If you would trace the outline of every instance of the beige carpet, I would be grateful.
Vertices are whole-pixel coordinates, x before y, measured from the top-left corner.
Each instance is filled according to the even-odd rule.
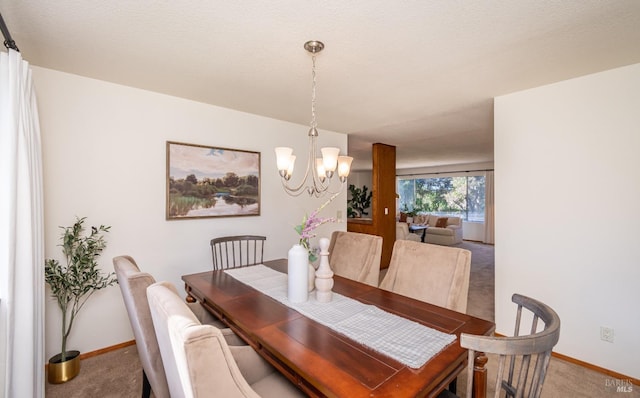
[[[81,367],[80,374],[68,382],[55,385],[46,383],[45,397],[58,398],[137,398],[141,397],[142,387],[142,369],[135,344],[127,347],[86,359],[81,361]]]
[[[102,398],[133,398],[141,396],[142,382],[142,372],[135,345],[117,350],[81,361],[81,373],[74,379],[62,385],[46,384],[46,396],[53,398]],[[603,374],[558,359],[552,358],[542,395],[543,398],[566,398],[570,397],[601,398],[611,397],[622,398],[640,398],[640,387],[634,385],[631,392],[616,392],[616,380]],[[468,308],[469,314],[494,321],[494,261],[493,246],[466,241],[458,246],[472,251],[472,264]],[[463,397],[465,392],[466,374],[459,376],[458,387],[458,395]],[[489,381],[495,372],[497,360],[489,355]],[[493,385],[488,388],[493,394]]]
[[[495,321],[495,300],[494,267],[494,246],[468,241],[462,243],[454,246],[472,251],[470,278],[467,308],[467,313],[474,316],[491,321]]]

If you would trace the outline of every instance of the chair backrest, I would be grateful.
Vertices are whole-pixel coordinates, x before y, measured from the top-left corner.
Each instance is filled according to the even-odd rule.
[[[539,398],[550,360],[552,349],[559,340],[560,330],[560,318],[554,310],[545,304],[525,296],[514,294],[511,300],[518,305],[516,321],[514,337],[481,336],[465,334],[461,334],[460,346],[469,349],[467,397],[472,397],[472,391],[474,360],[476,352],[490,353],[499,355],[498,371],[494,386],[495,390],[495,398],[499,397],[502,390],[506,392],[507,397],[522,397]],[[532,322],[525,335],[521,335],[521,321],[531,318]],[[523,314],[523,308],[531,312],[531,314]],[[543,322],[542,329],[538,324],[538,320]]]
[[[408,224],[404,222],[396,222],[396,240],[407,239],[405,238],[409,235]]]
[[[394,244],[392,255],[387,273],[381,283],[380,288],[463,313],[466,313],[469,285],[471,254],[468,250],[405,240],[397,240]]]
[[[379,282],[380,267],[383,239],[379,236],[359,233],[342,231],[334,231],[332,234],[329,249],[329,263],[333,272],[337,275],[350,279],[365,283],[377,287]]]
[[[169,282],[158,282],[148,288],[147,293],[154,326],[162,357],[166,365],[165,369],[172,398],[217,396],[224,397],[259,397],[243,377],[220,330],[212,326],[201,324],[177,294]]]
[[[114,267],[135,338],[140,360],[154,395],[159,398],[169,398],[170,396],[162,360],[151,317],[146,291],[147,287],[156,282],[150,274],[141,272],[134,259],[129,256],[119,256],[112,259]]]
[[[259,264],[263,263],[264,247],[266,236],[245,235],[243,236],[230,236],[215,238],[210,241],[212,253],[213,267],[214,270],[233,268],[251,265]]]

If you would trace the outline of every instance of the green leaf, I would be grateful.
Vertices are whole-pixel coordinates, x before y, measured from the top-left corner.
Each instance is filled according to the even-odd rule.
[[[52,297],[56,299],[59,307],[63,313],[62,330],[62,348],[61,352],[65,352],[66,340],[72,328],[74,319],[88,298],[96,291],[118,283],[115,273],[101,273],[97,260],[106,246],[106,242],[104,238],[104,233],[109,232],[110,227],[102,225],[98,227],[91,227],[90,235],[83,235],[85,218],[78,218],[71,227],[62,227],[61,244],[63,255],[66,261],[62,263],[54,259],[45,259],[45,281],[50,285]]]

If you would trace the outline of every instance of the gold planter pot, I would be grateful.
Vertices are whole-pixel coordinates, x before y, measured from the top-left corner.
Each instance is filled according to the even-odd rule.
[[[80,370],[80,351],[67,351],[66,360],[61,363],[61,354],[58,354],[49,359],[48,370],[48,381],[52,384],[60,384],[70,380],[77,376]]]

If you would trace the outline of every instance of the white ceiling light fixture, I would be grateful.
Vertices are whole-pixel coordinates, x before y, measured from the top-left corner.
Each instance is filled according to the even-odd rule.
[[[308,134],[309,138],[308,161],[303,180],[297,186],[291,186],[290,181],[293,171],[296,157],[293,153],[293,149],[288,147],[279,147],[275,148],[277,164],[284,190],[291,196],[297,196],[306,191],[311,196],[319,197],[328,192],[333,177],[337,171],[341,190],[350,172],[352,157],[339,155],[339,148],[329,147],[321,149],[322,157],[318,157],[317,144],[318,135],[315,108],[316,94],[316,70],[315,66],[316,54],[324,49],[324,44],[319,41],[309,41],[304,44],[304,48],[312,55],[312,85],[311,108],[311,122]]]

